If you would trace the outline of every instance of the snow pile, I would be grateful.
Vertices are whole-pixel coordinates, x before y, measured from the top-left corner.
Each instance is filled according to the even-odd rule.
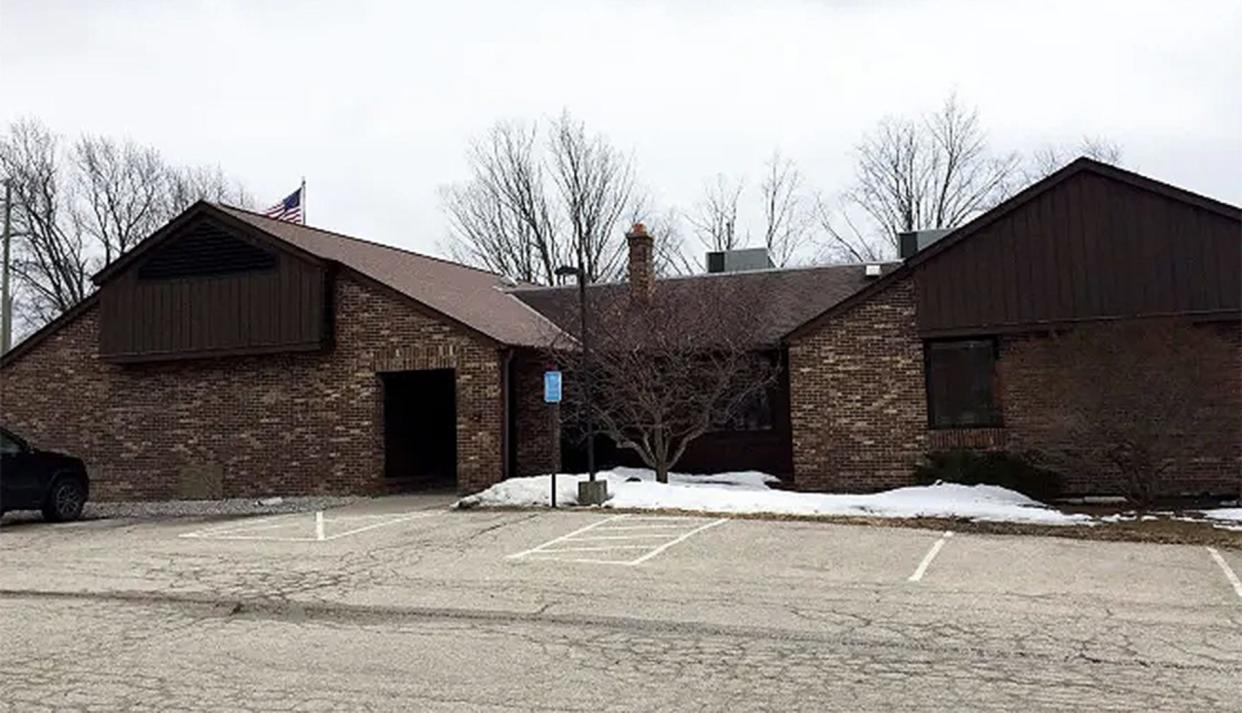
[[[1217,528],[1235,531],[1242,531],[1242,507],[1237,507],[1233,508],[1219,508],[1203,511],[1203,517]]]
[[[610,498],[603,507],[646,510],[668,509],[701,512],[819,516],[856,516],[894,518],[933,517],[1053,525],[1091,524],[1090,515],[1068,514],[1050,508],[1019,493],[998,486],[945,484],[901,488],[873,494],[822,494],[773,490],[767,485],[778,481],[772,476],[752,471],[702,476],[671,474],[669,484],[656,483],[651,470],[623,468],[599,473],[597,477],[608,481]],[[459,501],[458,506],[548,506],[550,497],[551,475],[509,479]],[[566,473],[557,476],[557,505],[576,503],[577,482],[586,476]]]
[[[1210,520],[1215,520],[1224,521],[1229,523],[1242,524],[1242,506],[1235,508],[1220,508],[1209,510],[1203,512],[1204,517]]]

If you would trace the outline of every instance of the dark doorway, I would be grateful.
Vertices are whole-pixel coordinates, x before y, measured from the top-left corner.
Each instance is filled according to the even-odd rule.
[[[385,477],[395,490],[456,489],[456,435],[455,372],[449,369],[384,373],[382,377],[384,402]]]

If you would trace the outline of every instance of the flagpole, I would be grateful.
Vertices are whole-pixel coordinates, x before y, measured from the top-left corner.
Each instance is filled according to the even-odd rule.
[[[307,225],[306,213],[307,209],[306,202],[306,181],[304,175],[301,182],[300,194],[302,225]]]

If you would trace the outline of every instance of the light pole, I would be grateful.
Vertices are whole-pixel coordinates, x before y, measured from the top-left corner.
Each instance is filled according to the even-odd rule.
[[[607,499],[607,481],[597,481],[596,476],[593,407],[593,373],[590,367],[590,347],[586,274],[581,265],[581,260],[578,266],[561,266],[554,271],[558,277],[575,276],[578,285],[580,320],[580,343],[582,352],[581,367],[581,374],[583,382],[583,404],[585,412],[585,426],[587,442],[588,481],[578,483],[578,502],[582,505],[600,505]]]

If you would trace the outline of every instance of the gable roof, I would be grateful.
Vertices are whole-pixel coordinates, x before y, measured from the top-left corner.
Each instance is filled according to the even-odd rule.
[[[880,292],[904,277],[909,275],[920,265],[933,259],[1014,211],[1026,205],[1046,192],[1077,175],[1089,172],[1217,214],[1236,221],[1242,221],[1242,209],[1190,191],[1126,170],[1085,157],[1080,157],[1057,171],[1036,182],[967,223],[955,229],[930,246],[907,259],[897,268],[855,293],[820,312],[784,335],[785,339],[795,338],[815,329],[825,321]]]
[[[308,226],[277,220],[252,212],[228,206],[214,206],[219,210],[319,259],[341,264],[503,344],[518,346],[541,346],[547,344],[559,331],[555,325],[509,293],[501,275],[449,261]]]
[[[208,216],[256,236],[275,248],[315,264],[337,263],[443,316],[503,345],[536,347],[549,344],[560,332],[556,325],[507,292],[502,276],[449,261],[328,231],[273,219],[240,208],[199,201],[92,277],[97,286],[107,282],[144,255],[175,236],[180,228],[197,217]],[[98,290],[20,342],[0,358],[0,365],[5,365],[98,302]]]
[[[739,316],[738,323],[756,325],[752,339],[756,346],[775,346],[789,330],[880,278],[866,277],[863,263],[814,267],[717,273],[659,279],[654,284],[654,290],[681,292],[719,290],[722,299],[684,300],[686,304],[709,305],[735,311]],[[577,330],[578,290],[573,285],[560,287],[519,287],[509,292],[571,334]],[[591,302],[606,307],[616,301],[628,299],[630,285],[626,282],[592,284],[588,288]],[[881,265],[882,270],[896,269],[897,263]]]

